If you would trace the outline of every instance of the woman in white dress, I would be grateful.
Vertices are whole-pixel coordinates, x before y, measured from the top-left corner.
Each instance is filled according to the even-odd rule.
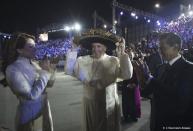
[[[83,47],[87,49],[92,49],[92,55],[83,56],[78,58],[74,67],[74,76],[78,78],[79,80],[83,82],[83,131],[120,131],[120,108],[116,82],[118,78],[125,79],[129,79],[132,77],[133,69],[129,56],[125,52],[125,43],[123,38],[119,43],[119,39],[111,33],[100,30],[90,30],[87,32],[82,34],[80,38],[79,44]],[[119,57],[110,56],[105,53],[109,48],[111,50],[116,48],[115,42],[117,42],[117,52]]]
[[[17,97],[19,101],[19,104],[17,109],[15,131],[53,131],[53,126],[51,114],[48,99],[47,101],[46,87],[48,84],[50,79],[55,77],[51,77],[53,72],[53,68],[49,62],[50,61],[43,61],[40,68],[36,63],[32,62],[32,60],[35,56],[35,42],[34,37],[24,33],[20,33],[14,36],[13,35],[11,42],[6,45],[7,53],[5,57],[5,68],[6,78],[9,86],[12,91]],[[53,85],[53,79],[52,80],[51,85]]]

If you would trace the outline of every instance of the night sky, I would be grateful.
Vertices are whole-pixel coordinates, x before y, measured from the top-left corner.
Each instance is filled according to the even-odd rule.
[[[1,0],[0,5],[0,32],[11,33],[15,31],[21,31],[31,33],[35,33],[35,31],[38,27],[41,28],[49,24],[54,23],[62,23],[66,24],[78,21],[86,28],[91,27],[93,23],[92,15],[95,9],[99,14],[110,22],[111,22],[112,12],[111,4],[112,0],[30,0],[5,0],[3,1]],[[181,1],[189,1],[187,0],[118,0],[118,2],[140,9],[151,12],[155,11],[154,5],[157,1],[161,4],[162,8],[160,8],[160,12],[169,5],[177,4]]]

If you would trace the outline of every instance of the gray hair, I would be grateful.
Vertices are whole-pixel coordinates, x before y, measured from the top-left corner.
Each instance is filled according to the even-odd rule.
[[[172,47],[176,47],[179,51],[182,47],[182,41],[179,35],[178,35],[174,33],[170,33],[172,32],[168,33],[164,33],[160,34],[159,40],[162,41],[164,41],[164,43]]]

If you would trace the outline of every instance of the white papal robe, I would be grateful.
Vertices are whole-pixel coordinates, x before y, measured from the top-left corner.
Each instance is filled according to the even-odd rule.
[[[127,54],[123,55],[119,58],[105,54],[101,58],[95,59],[89,55],[87,56],[79,57],[76,61],[74,68],[74,74],[79,80],[83,82],[83,118],[83,131],[120,131],[120,111],[119,100],[117,90],[117,85],[116,83],[118,78],[125,79],[131,79],[133,72],[133,68],[130,60]]]

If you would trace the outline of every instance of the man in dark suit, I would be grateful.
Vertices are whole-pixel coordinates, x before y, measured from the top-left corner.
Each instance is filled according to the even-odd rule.
[[[163,59],[166,63],[161,65],[158,69],[156,75],[152,76],[151,75],[148,70],[147,65],[142,62],[138,62],[138,77],[141,81],[141,83],[145,83],[142,92],[142,96],[147,97],[153,94],[152,105],[152,110],[151,115],[153,120],[151,122],[151,131],[170,130],[193,130],[193,64],[183,58],[179,53],[181,49],[181,40],[179,36],[173,33],[164,33],[160,35],[160,42],[159,47],[161,55]]]

